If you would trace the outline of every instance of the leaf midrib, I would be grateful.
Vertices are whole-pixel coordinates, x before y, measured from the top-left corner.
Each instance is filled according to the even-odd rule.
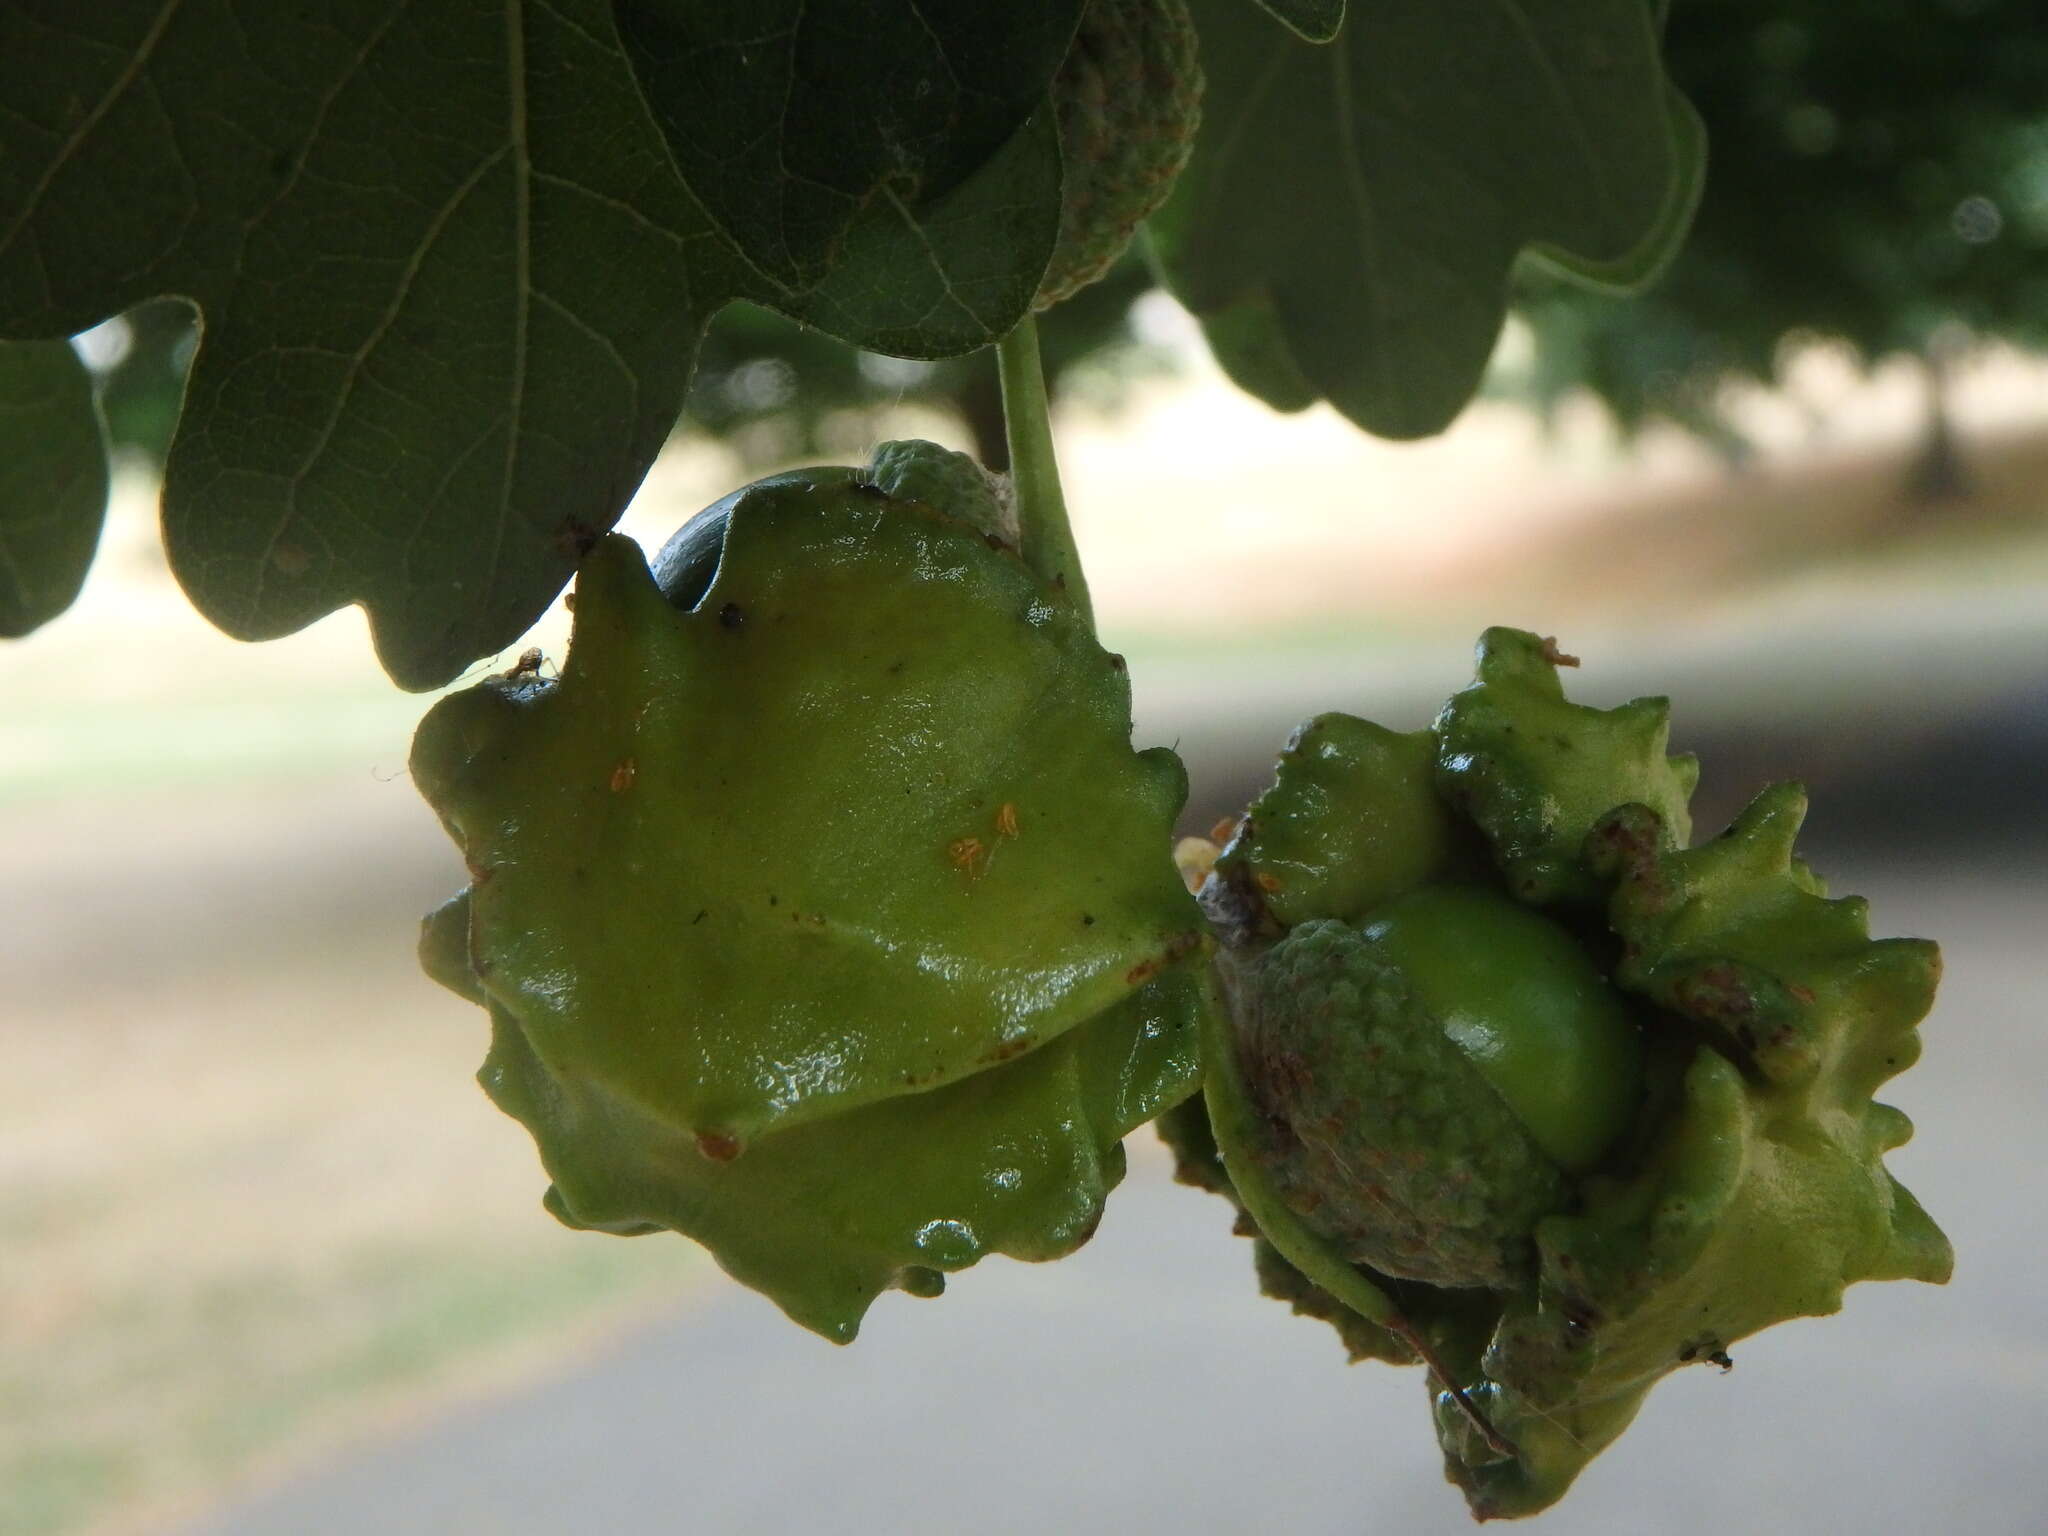
[[[487,550],[473,608],[486,607],[500,575],[517,471],[528,378],[530,316],[533,302],[531,216],[533,170],[529,143],[523,0],[505,0],[506,144],[484,158],[455,190],[425,230],[393,287],[392,298],[376,325],[352,355],[346,380],[320,433],[292,477],[284,511],[266,542],[255,568],[250,610],[260,612],[276,549],[299,516],[298,492],[320,464],[352,400],[368,359],[387,336],[406,303],[420,269],[453,216],[498,165],[510,156],[513,206],[513,333],[504,425],[505,440]],[[358,64],[374,50],[375,39],[358,57]],[[406,6],[396,6],[384,29]],[[466,452],[452,461],[458,466],[467,460]]]

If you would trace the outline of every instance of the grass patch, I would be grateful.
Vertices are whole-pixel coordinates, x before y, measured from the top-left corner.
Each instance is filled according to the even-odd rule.
[[[16,913],[42,959],[12,979],[18,1008],[0,1017],[0,1352],[0,1531],[27,1536],[160,1529],[163,1519],[427,1403],[548,1364],[595,1334],[708,1280],[712,1266],[682,1240],[631,1242],[566,1231],[539,1209],[544,1177],[523,1131],[491,1107],[471,1080],[486,1032],[482,1014],[420,978],[412,954],[418,896],[390,884],[402,819],[367,837],[334,839],[326,829],[359,813],[357,788],[336,799],[308,798],[298,818],[253,819],[243,796],[108,803],[90,830],[103,841],[71,847],[70,923]],[[38,883],[24,808],[0,834],[27,862],[0,897],[33,904]]]
[[[36,1359],[19,1362],[0,1398],[0,1529],[26,1536],[58,1536],[234,1483],[273,1459],[376,1421],[378,1415],[445,1389],[481,1360],[622,1307],[673,1293],[694,1267],[681,1245],[583,1241],[520,1255],[417,1243],[355,1254],[328,1272],[279,1265],[208,1277],[164,1293],[136,1286],[46,1334]]]

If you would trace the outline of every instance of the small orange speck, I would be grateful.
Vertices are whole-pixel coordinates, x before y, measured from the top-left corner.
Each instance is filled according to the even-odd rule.
[[[1207,834],[1209,840],[1221,846],[1229,843],[1236,834],[1239,823],[1237,817],[1224,817],[1216,822]]]
[[[620,761],[613,770],[608,784],[612,793],[621,793],[630,788],[635,779],[637,770],[635,758],[629,757]]]
[[[1000,807],[996,817],[996,828],[999,835],[1004,838],[1015,839],[1019,834],[1018,812],[1014,803],[1005,802]]]
[[[1282,883],[1278,877],[1267,871],[1259,871],[1254,875],[1254,880],[1259,889],[1268,893],[1273,893],[1281,889]]]
[[[1542,652],[1544,660],[1554,666],[1575,668],[1581,665],[1579,657],[1562,652],[1555,636],[1545,636],[1542,641]]]
[[[984,846],[978,838],[964,836],[948,845],[947,857],[955,867],[967,873],[975,873],[975,865],[983,858]]]

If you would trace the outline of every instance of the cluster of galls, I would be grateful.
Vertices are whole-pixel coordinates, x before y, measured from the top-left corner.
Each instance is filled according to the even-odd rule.
[[[706,509],[648,564],[628,539],[602,541],[579,573],[573,647],[557,680],[523,666],[436,706],[418,732],[412,774],[467,856],[471,885],[426,923],[427,969],[492,1015],[483,1086],[536,1137],[563,1222],[618,1234],[679,1230],[810,1328],[844,1342],[883,1289],[928,1296],[986,1252],[1054,1259],[1087,1240],[1123,1167],[1121,1138],[1160,1115],[1187,1177],[1239,1202],[1266,1290],[1335,1325],[1355,1356],[1427,1364],[1449,1468],[1482,1516],[1542,1509],[1627,1422],[1656,1378],[1784,1317],[1831,1311],[1854,1279],[1947,1276],[1948,1244],[1879,1160],[1910,1128],[1871,1091],[1912,1060],[1939,966],[1931,944],[1868,940],[1862,904],[1831,900],[1791,849],[1804,801],[1791,786],[1767,791],[1721,839],[1688,849],[1692,761],[1666,757],[1663,701],[1598,712],[1564,700],[1550,644],[1509,629],[1484,636],[1477,679],[1426,730],[1403,735],[1339,714],[1303,726],[1201,889],[1207,924],[1165,853],[1186,780],[1171,752],[1131,750],[1128,679],[1071,601],[1018,557],[1003,485],[932,444],[885,444],[868,466],[771,476]]]
[[[1910,1134],[1905,1116],[1870,1099],[1875,1086],[1912,1062],[1940,969],[1936,949],[1922,940],[1869,940],[1862,902],[1831,899],[1791,848],[1805,805],[1797,786],[1770,788],[1715,842],[1688,848],[1692,759],[1666,757],[1667,706],[1655,699],[1601,712],[1565,700],[1551,643],[1501,628],[1482,638],[1477,683],[1453,697],[1430,730],[1403,735],[1339,714],[1301,728],[1202,889],[1225,946],[1216,966],[1228,1011],[1210,1046],[1208,1115],[1192,1104],[1162,1121],[1187,1179],[1235,1198],[1260,1241],[1258,1271],[1268,1292],[1334,1324],[1355,1357],[1428,1363],[1448,1469],[1481,1517],[1528,1514],[1554,1503],[1587,1460],[1625,1428],[1654,1380],[1780,1319],[1834,1311],[1856,1279],[1948,1277],[1949,1245],[1879,1158]]]

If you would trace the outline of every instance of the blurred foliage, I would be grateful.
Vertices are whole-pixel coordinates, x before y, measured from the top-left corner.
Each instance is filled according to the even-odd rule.
[[[197,332],[194,309],[179,300],[150,300],[126,312],[119,321],[98,329],[84,350],[99,379],[99,400],[111,445],[161,466],[178,416],[187,371],[196,348]]]
[[[1665,49],[1671,74],[1705,119],[1711,152],[1704,196],[1688,242],[1656,288],[1629,301],[1592,294],[1533,272],[1524,275],[1518,310],[1535,332],[1535,359],[1525,373],[1494,382],[1547,408],[1576,387],[1591,389],[1629,432],[1661,416],[1739,453],[1743,443],[1715,407],[1723,383],[1740,378],[1777,382],[1790,338],[1803,333],[1845,340],[1867,365],[1895,352],[1931,356],[1951,329],[2048,351],[2048,29],[2034,0],[1687,0],[1670,8]]]
[[[956,420],[977,458],[993,468],[1007,467],[998,379],[992,349],[930,363],[883,357],[856,349],[755,306],[735,304],[720,312],[704,341],[679,431],[705,430],[732,443],[751,467],[764,467],[832,452],[865,451],[878,434],[865,418],[898,404],[934,409]],[[1106,404],[1131,375],[1170,367],[1167,351],[1141,342],[1131,323],[1131,307],[1154,286],[1148,268],[1135,253],[1127,253],[1106,277],[1039,316],[1040,343],[1049,386],[1055,397],[1091,385]]]
[[[900,404],[930,409],[952,418],[984,464],[1006,466],[1000,394],[992,350],[935,362],[889,358],[866,352],[757,306],[734,302],[714,319],[704,339],[677,434],[709,433],[730,442],[749,467],[760,469],[832,452],[864,451],[878,433],[877,415]],[[141,305],[89,336],[84,351],[99,377],[100,399],[112,444],[160,466],[168,448],[197,337],[191,307],[165,299]],[[1041,348],[1053,393],[1087,391],[1098,403],[1113,404],[1130,377],[1171,367],[1170,353],[1140,339],[1131,322],[1132,306],[1154,286],[1143,260],[1130,253],[1104,279],[1040,316]]]

